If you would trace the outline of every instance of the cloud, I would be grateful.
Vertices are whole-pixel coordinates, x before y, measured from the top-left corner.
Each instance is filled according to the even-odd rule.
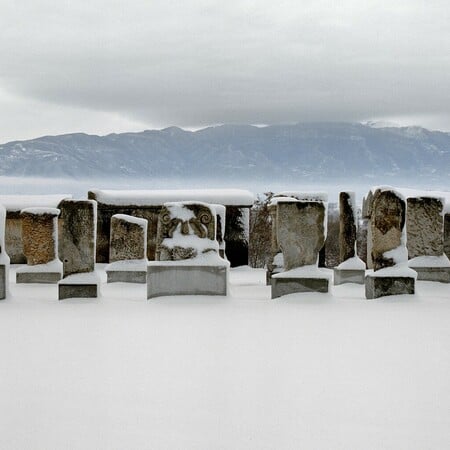
[[[46,0],[40,2],[24,1],[2,6],[0,56],[4,63],[0,71],[0,85],[9,95],[40,103],[42,111],[56,109],[78,111],[80,117],[95,117],[94,124],[107,114],[118,118],[118,122],[154,126],[178,125],[192,127],[224,122],[273,123],[309,120],[362,120],[377,117],[436,117],[436,122],[450,129],[450,56],[449,7],[442,1],[308,1],[258,1],[242,0],[219,3],[215,1],[123,1],[58,2]],[[70,129],[69,119],[62,113],[53,124],[55,129]],[[0,117],[12,117],[7,108],[1,108]],[[19,102],[14,109],[20,111]]]

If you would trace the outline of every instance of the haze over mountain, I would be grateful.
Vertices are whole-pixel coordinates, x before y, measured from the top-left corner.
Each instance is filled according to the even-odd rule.
[[[0,175],[5,176],[64,178],[78,179],[141,179],[155,177],[173,179],[220,179],[238,183],[244,180],[288,182],[302,181],[309,183],[351,180],[371,184],[406,182],[431,186],[447,185],[450,173],[450,134],[417,127],[378,127],[373,124],[343,123],[303,123],[295,125],[277,125],[262,127],[243,125],[226,125],[206,128],[195,132],[173,127],[167,129],[99,136],[80,133],[56,136],[47,136],[25,141],[15,141],[0,145]]]

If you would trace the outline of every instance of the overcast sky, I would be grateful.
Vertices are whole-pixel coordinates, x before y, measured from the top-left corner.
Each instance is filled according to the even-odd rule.
[[[79,131],[99,134],[157,128],[173,125],[192,128],[221,123],[290,123],[302,121],[349,121],[384,120],[450,131],[450,8],[448,0],[331,1],[311,0],[245,0],[235,1],[179,0],[91,0],[87,1],[47,0],[0,0],[0,141]]]

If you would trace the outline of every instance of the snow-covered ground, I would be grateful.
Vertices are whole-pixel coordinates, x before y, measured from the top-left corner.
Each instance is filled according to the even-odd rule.
[[[101,299],[57,301],[57,286],[11,285],[11,297],[0,302],[0,449],[84,449],[234,449],[365,449],[450,449],[450,285],[418,281],[416,295],[388,297],[369,301],[364,299],[364,286],[348,285],[334,287],[331,294],[298,294],[271,301],[263,270],[232,269],[230,297],[175,297],[146,300],[145,285],[103,284]]]

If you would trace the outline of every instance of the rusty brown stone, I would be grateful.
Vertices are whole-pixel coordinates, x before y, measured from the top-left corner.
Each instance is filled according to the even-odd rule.
[[[140,218],[138,219],[130,216],[122,215],[114,215],[111,220],[110,254],[109,256],[110,262],[114,262],[118,261],[127,260],[145,259],[147,245],[146,241],[147,231],[147,220]]]
[[[26,257],[28,265],[47,264],[57,258],[57,219],[59,213],[58,209],[53,213],[48,212],[44,213],[36,213],[25,210],[21,212],[22,226],[22,232],[23,252]]]

